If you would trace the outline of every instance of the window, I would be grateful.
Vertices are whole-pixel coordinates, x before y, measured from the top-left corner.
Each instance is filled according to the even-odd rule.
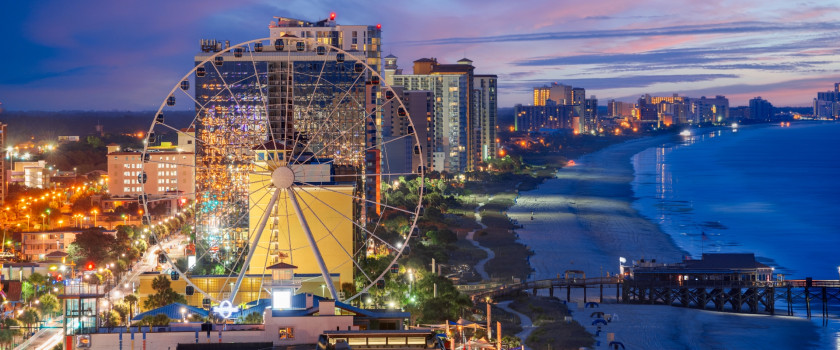
[[[294,339],[294,328],[292,327],[280,327],[278,330],[279,339],[284,340],[289,340]]]

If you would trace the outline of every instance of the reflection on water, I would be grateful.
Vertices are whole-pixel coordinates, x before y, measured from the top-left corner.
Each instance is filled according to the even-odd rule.
[[[633,190],[637,199],[632,206],[656,223],[673,238],[676,244],[694,257],[710,252],[754,252],[759,260],[774,267],[789,279],[811,277],[818,279],[837,279],[840,256],[835,252],[840,244],[840,221],[836,219],[836,209],[840,207],[840,160],[840,124],[796,124],[783,128],[778,126],[743,128],[737,133],[729,129],[704,132],[696,129],[676,142],[645,150],[632,157],[635,173]],[[812,319],[820,328],[822,347],[840,348],[840,303],[829,307],[830,318],[826,324],[818,317]],[[794,305],[795,316],[805,316],[805,304]],[[811,307],[820,308],[816,301]]]

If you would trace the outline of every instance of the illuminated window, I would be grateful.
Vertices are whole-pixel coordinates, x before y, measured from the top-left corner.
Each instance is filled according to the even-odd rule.
[[[294,328],[292,327],[280,327],[278,330],[279,339],[284,340],[289,340],[294,339]]]

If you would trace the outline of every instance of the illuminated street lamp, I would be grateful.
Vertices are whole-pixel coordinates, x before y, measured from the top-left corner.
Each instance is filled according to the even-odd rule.
[[[30,215],[28,214],[24,216],[27,218],[27,231],[30,230]]]
[[[97,221],[96,217],[97,219],[98,210],[94,209],[90,212],[93,214],[94,220],[94,226],[95,228],[97,226],[96,219]]]

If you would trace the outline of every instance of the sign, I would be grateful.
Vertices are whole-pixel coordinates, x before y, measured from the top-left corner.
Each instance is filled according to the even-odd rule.
[[[76,347],[79,348],[90,348],[91,346],[91,336],[89,335],[80,335],[78,336],[77,337],[77,343]]]
[[[218,315],[225,319],[229,319],[232,314],[239,311],[239,307],[233,307],[231,302],[228,300],[224,300],[218,306],[213,308],[213,312]]]

